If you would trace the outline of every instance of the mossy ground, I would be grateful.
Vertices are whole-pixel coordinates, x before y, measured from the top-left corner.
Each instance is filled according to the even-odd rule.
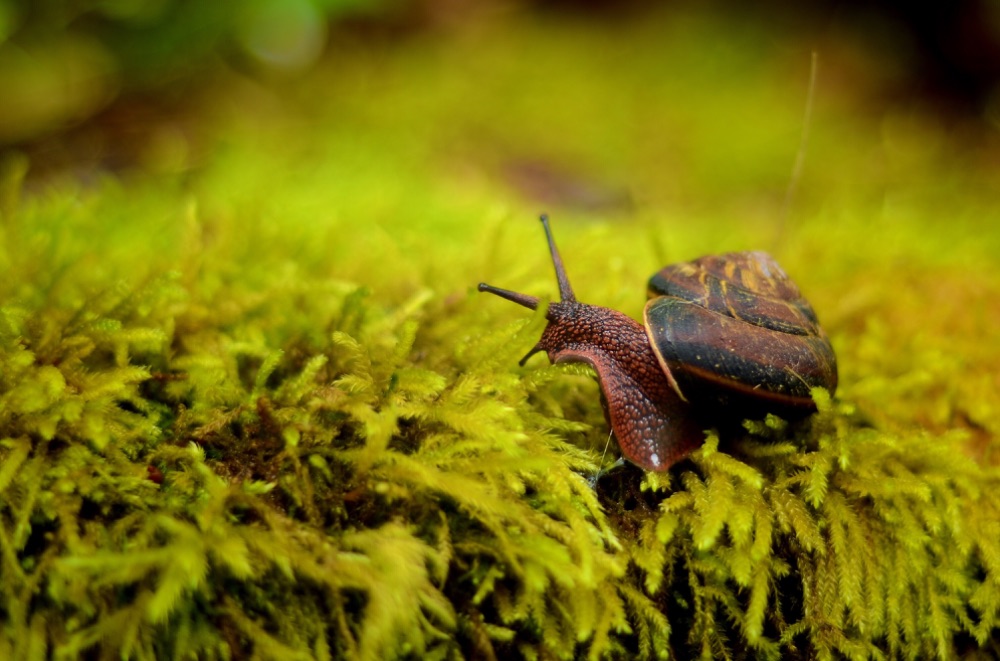
[[[1000,429],[1000,243],[996,133],[916,109],[877,105],[847,57],[821,66],[803,175],[785,199],[800,140],[810,62],[808,36],[693,14],[598,25],[512,15],[463,30],[377,43],[341,37],[318,69],[294,81],[253,82],[227,75],[178,115],[161,116],[133,146],[112,145],[102,153],[127,154],[127,167],[35,176],[23,156],[4,154],[0,205],[0,658],[291,658],[660,656],[918,658],[997,654],[1000,615],[1000,505],[995,497]],[[517,363],[539,336],[542,318],[473,291],[480,280],[545,296],[556,291],[535,214],[548,210],[578,297],[640,317],[646,278],[662,264],[726,250],[769,249],[806,292],[832,338],[840,362],[841,388],[814,421],[790,429],[777,419],[750,425],[745,437],[710,441],[691,459],[659,478],[627,467],[589,487],[608,436],[595,386],[585,368]]]

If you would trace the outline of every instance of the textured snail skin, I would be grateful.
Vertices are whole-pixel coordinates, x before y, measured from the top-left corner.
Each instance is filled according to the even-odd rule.
[[[658,363],[642,326],[622,313],[602,307],[574,302],[550,303],[547,313],[549,323],[534,351],[545,351],[551,362],[585,362],[595,369],[605,401],[605,413],[625,458],[646,470],[664,471],[688,454],[703,440],[704,436],[689,407],[677,394],[676,389]]]

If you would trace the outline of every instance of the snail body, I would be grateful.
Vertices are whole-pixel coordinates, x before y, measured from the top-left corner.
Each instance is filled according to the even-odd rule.
[[[603,397],[605,412],[624,457],[645,470],[664,471],[699,446],[705,425],[723,417],[759,417],[772,411],[785,417],[800,417],[816,410],[809,391],[821,386],[833,393],[838,380],[834,351],[811,306],[773,258],[762,252],[739,252],[714,255],[665,267],[650,278],[643,326],[622,313],[603,307],[579,303],[574,296],[546,216],[541,217],[559,285],[560,300],[549,304],[546,315],[548,322],[540,340],[521,362],[544,350],[551,362],[585,362],[595,368]],[[480,283],[478,289],[536,310],[539,298]]]

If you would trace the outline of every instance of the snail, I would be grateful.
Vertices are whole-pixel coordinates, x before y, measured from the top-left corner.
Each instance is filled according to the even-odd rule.
[[[771,256],[761,251],[731,252],[666,266],[649,279],[643,326],[621,312],[576,301],[545,214],[541,217],[557,279],[561,299],[547,305],[547,324],[539,341],[520,362],[522,366],[535,353],[545,351],[551,363],[585,362],[597,372],[606,417],[625,459],[648,471],[664,471],[695,449],[703,441],[705,428],[723,419],[740,419],[774,413],[787,418],[804,417],[816,409],[810,390],[821,386],[833,394],[838,381],[834,351],[814,312],[795,285]],[[479,283],[478,288],[533,310],[540,304],[537,297]]]

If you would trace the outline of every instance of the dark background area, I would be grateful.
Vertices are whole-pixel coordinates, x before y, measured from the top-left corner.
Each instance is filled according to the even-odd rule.
[[[190,112],[191,93],[209,91],[221,76],[236,74],[262,80],[291,77],[328,62],[323,55],[331,49],[470,30],[511,13],[556,13],[570,20],[602,22],[640,16],[659,8],[659,3],[637,0],[627,2],[551,0],[525,2],[442,0],[306,0],[202,3],[182,0],[119,0],[64,2],[52,0],[4,0],[0,5],[0,144],[37,152],[36,162],[74,157],[45,144],[85,127],[133,134],[159,114]],[[921,104],[946,115],[991,125],[1000,96],[997,85],[1000,68],[1000,7],[984,0],[924,3],[885,0],[876,3],[839,1],[800,3],[770,2],[750,8],[734,2],[673,3],[678,10],[686,5],[740,19],[740,12],[753,12],[756,21],[774,22],[816,50],[831,69],[840,71],[867,93],[868,111],[875,113],[890,105]],[[127,149],[110,159],[129,160]]]

